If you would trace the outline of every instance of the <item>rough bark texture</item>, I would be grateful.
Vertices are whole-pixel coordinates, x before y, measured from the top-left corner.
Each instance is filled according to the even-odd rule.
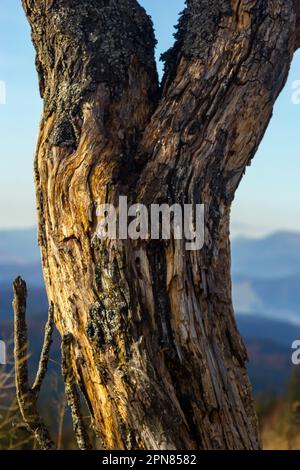
[[[250,386],[245,366],[247,355],[234,320],[231,293],[229,227],[230,208],[236,189],[260,142],[271,117],[274,103],[286,80],[294,51],[299,44],[299,6],[292,0],[190,0],[181,18],[174,47],[165,54],[166,73],[160,90],[154,59],[155,40],[150,19],[135,0],[23,0],[24,9],[31,25],[41,92],[45,104],[36,153],[35,174],[39,220],[39,241],[42,252],[44,274],[49,300],[55,307],[56,323],[62,335],[73,335],[72,358],[75,377],[89,404],[94,426],[105,447],[121,449],[259,449],[259,439]],[[132,202],[206,203],[205,247],[200,252],[187,252],[181,241],[100,241],[95,238],[97,204],[107,202],[117,204],[119,194],[127,195]]]

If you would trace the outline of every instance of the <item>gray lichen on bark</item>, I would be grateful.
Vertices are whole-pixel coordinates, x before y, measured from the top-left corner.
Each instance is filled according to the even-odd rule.
[[[128,72],[130,64],[134,61],[140,62],[153,77],[153,95],[157,92],[157,75],[153,52],[156,42],[151,19],[135,0],[127,0],[119,3],[112,0],[58,0],[54,2],[45,2],[44,6],[31,6],[31,1],[23,0],[23,5],[28,15],[36,14],[35,9],[39,8],[37,20],[31,23],[33,43],[38,51],[36,58],[36,66],[39,77],[41,95],[44,100],[44,111],[46,117],[55,112],[58,116],[50,140],[53,146],[75,147],[80,135],[78,117],[82,111],[81,106],[86,96],[95,91],[99,83],[106,83],[111,94],[117,96],[121,94],[125,84],[129,79]]]

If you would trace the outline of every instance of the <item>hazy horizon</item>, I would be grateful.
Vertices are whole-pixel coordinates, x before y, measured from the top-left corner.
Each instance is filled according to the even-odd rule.
[[[280,229],[268,232],[262,235],[260,234],[255,234],[250,232],[248,235],[241,235],[236,233],[235,229],[231,227],[231,239],[250,240],[256,240],[267,239],[271,237],[279,235],[284,236],[291,236],[295,235],[300,237],[300,230],[296,230]],[[30,226],[4,227],[0,227],[0,233],[6,233],[13,232],[15,233],[20,232],[24,232],[37,231],[37,225],[32,225]]]

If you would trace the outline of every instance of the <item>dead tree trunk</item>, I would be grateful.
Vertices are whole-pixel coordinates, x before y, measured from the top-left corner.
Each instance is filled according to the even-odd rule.
[[[155,40],[150,19],[135,0],[22,0],[37,53],[36,62],[44,105],[36,154],[35,175],[39,225],[39,242],[42,253],[44,274],[49,300],[55,306],[55,321],[62,335],[71,335],[73,342],[70,354],[76,378],[89,404],[94,426],[106,447],[118,449],[259,449],[257,424],[245,363],[247,355],[234,319],[231,294],[229,229],[230,208],[236,189],[260,142],[271,117],[274,102],[286,81],[292,56],[299,43],[297,0],[189,0],[180,21],[175,46],[165,54],[166,70],[163,85],[159,87],[154,57]],[[205,246],[201,251],[188,252],[180,241],[99,241],[94,236],[97,223],[96,204],[107,202],[117,205],[119,195],[127,195],[131,202],[204,203],[206,207]]]

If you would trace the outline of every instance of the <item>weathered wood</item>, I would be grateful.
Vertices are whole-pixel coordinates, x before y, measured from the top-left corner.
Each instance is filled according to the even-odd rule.
[[[63,338],[61,347],[62,363],[62,374],[64,379],[67,401],[71,412],[74,431],[78,446],[80,450],[90,450],[92,447],[85,425],[81,410],[80,398],[77,387],[73,369],[72,370],[71,350],[73,339],[71,335],[66,334]]]
[[[34,383],[32,387],[32,391],[37,394],[40,392],[43,382],[47,372],[48,364],[50,356],[50,352],[51,346],[53,342],[52,337],[53,337],[54,321],[54,309],[53,305],[50,305],[48,313],[48,319],[45,328],[44,339],[37,372]]]
[[[261,140],[271,117],[274,103],[287,78],[292,55],[299,44],[297,3],[292,0],[224,0],[220,1],[190,0],[180,20],[176,43],[166,55],[166,74],[160,91],[154,59],[155,41],[150,20],[135,0],[59,0],[55,1],[23,0],[24,9],[31,25],[44,108],[36,154],[35,174],[39,220],[39,238],[48,297],[55,307],[55,321],[62,335],[70,333],[73,338],[71,358],[77,381],[89,403],[94,427],[107,448],[130,449],[259,449],[259,443],[256,417],[245,365],[247,354],[234,319],[231,294],[229,229],[230,208],[237,187]],[[101,241],[95,238],[97,204],[106,202],[117,204],[119,194],[126,194],[131,202],[206,203],[205,247],[199,252],[186,252],[181,241]]]

